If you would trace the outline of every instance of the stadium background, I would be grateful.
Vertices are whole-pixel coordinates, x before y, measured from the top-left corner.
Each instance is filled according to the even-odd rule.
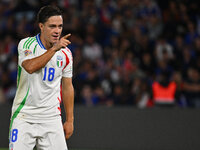
[[[0,0],[0,94],[1,118],[0,147],[6,147],[5,139],[7,135],[8,127],[8,122],[5,117],[9,117],[10,109],[16,89],[17,65],[17,45],[20,39],[29,36],[37,35],[38,31],[36,20],[36,14],[40,7],[49,4],[58,6],[63,10],[64,22],[63,35],[67,33],[73,33],[70,39],[72,43],[69,47],[73,53],[74,61],[74,73],[73,82],[75,89],[75,113],[78,119],[75,126],[78,130],[73,137],[71,144],[72,148],[120,148],[124,149],[129,147],[142,149],[188,149],[193,146],[194,149],[200,146],[197,142],[200,125],[198,117],[200,104],[200,76],[199,72],[200,66],[200,17],[199,2],[194,0],[86,0]],[[152,95],[151,89],[152,83],[158,79],[163,73],[167,73],[169,81],[175,81],[177,85],[178,94],[174,108],[156,108],[153,103],[149,103]],[[157,128],[153,128],[147,132],[135,132],[136,137],[132,136],[135,130],[144,130],[144,126],[139,123],[151,126],[155,123]],[[100,131],[107,126],[104,122],[109,122],[108,128],[100,134],[95,134],[95,130]],[[91,130],[93,134],[86,134],[83,127]],[[81,146],[80,142],[87,138],[91,140],[87,142]],[[119,142],[114,138],[123,137],[121,147]],[[169,133],[160,137],[159,134],[163,130]],[[136,146],[143,142],[142,137],[147,146]],[[166,141],[173,141],[168,148]],[[124,114],[125,120],[117,120]],[[189,89],[183,85],[187,85],[195,86]],[[147,117],[152,119],[148,125]],[[88,119],[96,120],[96,123],[92,122]],[[94,139],[100,143],[95,145]],[[193,141],[188,143],[188,138]],[[152,139],[150,135],[157,137]],[[129,139],[136,140],[133,142]],[[105,117],[101,116],[101,112]],[[134,124],[136,120],[138,124]],[[169,137],[163,139],[164,136]],[[138,116],[134,115],[135,112]]]

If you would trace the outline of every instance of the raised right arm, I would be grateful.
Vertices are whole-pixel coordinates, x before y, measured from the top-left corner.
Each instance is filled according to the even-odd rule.
[[[60,39],[57,44],[55,44],[52,48],[48,49],[45,53],[37,57],[25,60],[22,62],[22,66],[27,72],[31,74],[39,70],[45,66],[54,55],[56,52],[62,48],[67,47],[71,42],[68,40],[66,39],[71,35],[69,34],[65,36]]]
[[[58,50],[55,50],[52,46],[52,48],[48,50],[43,54],[40,56],[30,59],[24,60],[22,63],[22,67],[30,74],[31,74],[36,71],[37,71],[45,66],[48,62],[53,56],[56,52]]]

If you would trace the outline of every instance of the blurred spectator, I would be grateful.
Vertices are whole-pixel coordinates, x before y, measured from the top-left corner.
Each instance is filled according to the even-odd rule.
[[[167,35],[167,37],[173,38],[172,37],[176,34],[177,28],[177,24],[179,23],[180,19],[180,15],[181,15],[183,14],[179,13],[178,6],[176,1],[167,1],[169,2],[168,4],[168,8],[163,10],[163,20],[165,24],[165,26],[164,30]]]
[[[198,36],[198,34],[195,26],[194,23],[190,22],[188,22],[187,25],[188,32],[186,33],[185,38],[185,42],[188,44],[193,44],[193,42]]]
[[[189,68],[194,66],[195,65],[195,61],[192,49],[190,48],[192,47],[186,46],[185,46],[182,51],[182,56],[181,54],[182,58],[182,61],[181,59],[182,65],[181,67],[184,78],[185,77],[187,76],[187,72]]]
[[[149,52],[144,52],[141,59],[141,69],[144,71],[145,75],[151,78],[153,77],[154,71],[155,68],[154,68],[156,64],[155,65],[155,61],[152,56]]]
[[[161,39],[160,37],[156,45],[156,56],[158,60],[162,60],[165,54],[166,56],[167,54],[167,56],[169,59],[173,59],[174,57],[173,51],[173,47],[168,43],[167,43],[166,39],[165,39],[161,37]]]
[[[176,100],[177,106],[182,107],[188,107],[186,99],[184,94],[183,93],[183,86],[184,82],[183,84],[183,79],[182,75],[180,71],[174,71],[173,75],[172,76],[172,82],[173,80],[176,84],[176,93],[175,97],[176,95]]]
[[[95,42],[95,40],[93,36],[91,35],[87,35],[86,38],[86,42],[84,46],[83,47],[83,55],[85,59],[90,59],[88,60],[94,61],[98,59],[101,59],[102,55],[102,50],[99,44]]]
[[[175,82],[174,81],[170,81],[170,77],[168,73],[167,72],[163,72],[158,75],[158,80],[153,82],[152,87],[152,95],[153,103],[157,106],[175,106],[176,104],[176,92],[177,86]]]
[[[191,107],[200,108],[200,76],[199,72],[196,68],[190,67],[187,72],[187,78],[184,83],[183,85],[183,89],[185,93],[186,99],[188,103],[188,106]]]
[[[162,27],[162,22],[159,20],[160,19],[155,16],[157,15],[150,15],[148,20],[149,20],[147,25],[148,31],[148,35],[150,40],[155,40],[161,35],[163,26]]]
[[[105,105],[109,106],[113,104],[109,103],[108,99],[105,93],[105,92],[101,86],[99,86],[95,88],[94,92],[96,96],[97,100],[98,101],[100,105]]]
[[[97,104],[98,104],[99,100],[95,94],[90,86],[86,85],[85,85],[82,90],[81,93],[81,98],[83,103],[87,106],[93,106]]]
[[[136,79],[132,87],[132,92],[135,96],[135,98],[136,104],[138,108],[145,108],[153,106],[149,104],[150,100],[150,87],[148,86],[148,82],[143,79],[138,79],[140,78]]]
[[[113,93],[111,98],[113,102],[115,105],[119,105],[126,104],[126,99],[124,98],[123,89],[121,85],[120,84],[116,84],[113,88]]]
[[[198,92],[200,61],[200,16],[198,6],[200,2],[194,1],[167,0],[162,2],[157,0],[97,0],[93,1],[89,0],[59,0],[61,1],[53,0],[20,0],[16,1],[12,0],[2,0],[0,3],[0,97],[0,103],[9,103],[13,98],[16,89],[17,67],[17,45],[20,39],[27,36],[35,36],[38,31],[35,15],[39,8],[45,5],[58,5],[63,11],[64,25],[63,30],[63,34],[72,33],[70,40],[72,43],[69,47],[73,53],[74,59],[74,72],[75,102],[90,106],[103,105],[111,106],[116,105],[128,105],[137,106],[141,109],[152,105],[149,101],[152,85],[158,77],[162,76],[163,72],[167,72],[171,78],[168,84],[160,83],[161,86],[169,87],[172,79],[176,85],[176,102],[179,107],[187,107],[187,104],[192,107],[199,107]]]

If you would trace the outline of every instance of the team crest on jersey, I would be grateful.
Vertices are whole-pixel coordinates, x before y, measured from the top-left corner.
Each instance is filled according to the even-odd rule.
[[[57,65],[60,69],[63,65],[63,57],[62,57],[58,55],[57,58]]]
[[[25,56],[27,56],[33,53],[32,52],[31,50],[25,50],[24,52]]]

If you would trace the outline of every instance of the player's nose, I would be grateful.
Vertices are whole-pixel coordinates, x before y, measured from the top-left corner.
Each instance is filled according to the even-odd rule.
[[[58,28],[59,27],[55,28],[54,33],[58,34],[62,31]]]

